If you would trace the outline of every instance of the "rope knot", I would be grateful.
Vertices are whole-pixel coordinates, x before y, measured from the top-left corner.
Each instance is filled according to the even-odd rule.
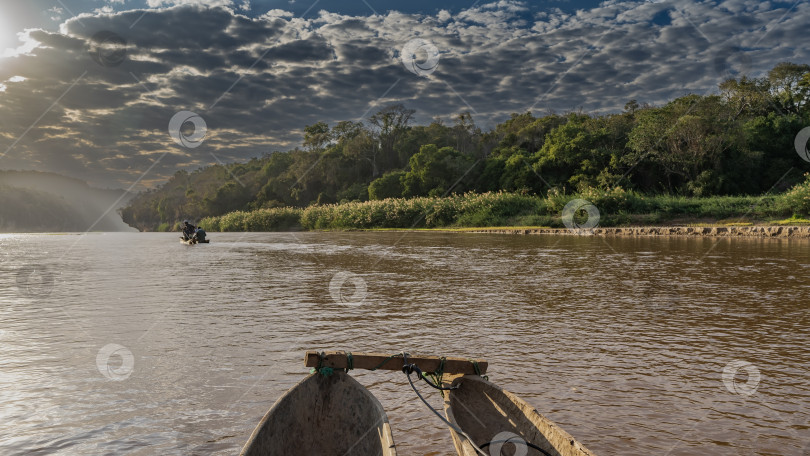
[[[324,366],[323,365],[326,356],[324,352],[320,352],[319,357],[318,366],[311,369],[310,372],[312,374],[319,373],[325,377],[329,377],[334,374],[334,369],[330,367]]]
[[[323,367],[319,368],[312,368],[309,372],[313,374],[317,372],[325,377],[329,377],[334,374],[334,369],[330,367]]]

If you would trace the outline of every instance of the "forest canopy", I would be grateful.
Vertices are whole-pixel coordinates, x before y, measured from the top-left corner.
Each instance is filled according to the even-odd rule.
[[[330,126],[323,121],[305,127],[302,145],[286,152],[273,152],[245,163],[212,166],[191,172],[179,170],[166,184],[138,195],[121,212],[125,222],[142,230],[168,229],[178,220],[218,216],[229,212],[284,207],[297,207],[401,197],[437,197],[470,192],[510,192],[533,195],[619,188],[646,194],[689,196],[759,195],[771,192],[781,192],[801,182],[810,165],[795,152],[794,139],[799,131],[810,124],[810,66],[782,62],[760,78],[729,79],[721,84],[717,95],[686,95],[659,107],[630,100],[621,112],[598,116],[579,112],[538,116],[531,113],[516,113],[489,131],[481,131],[469,113],[460,114],[448,124],[438,118],[428,125],[413,125],[414,111],[401,105],[391,105],[370,116],[366,122],[342,121]]]

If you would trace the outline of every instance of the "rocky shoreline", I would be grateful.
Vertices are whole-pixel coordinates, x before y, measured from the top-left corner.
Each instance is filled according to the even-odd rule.
[[[529,235],[551,234],[562,235],[590,235],[613,236],[697,236],[720,237],[749,237],[772,238],[810,238],[810,226],[758,226],[706,227],[682,227],[674,226],[667,227],[650,226],[644,227],[599,228],[587,229],[531,228],[524,229],[494,228],[485,228],[470,230],[464,232],[479,233]]]

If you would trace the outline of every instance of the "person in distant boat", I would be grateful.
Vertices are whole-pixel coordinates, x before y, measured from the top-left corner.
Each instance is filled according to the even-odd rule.
[[[186,219],[183,223],[182,231],[184,240],[188,240],[192,238],[194,236],[196,228],[187,220]]]
[[[201,227],[197,227],[195,231],[194,236],[198,242],[202,242],[204,243],[206,239],[206,234],[205,230]]]

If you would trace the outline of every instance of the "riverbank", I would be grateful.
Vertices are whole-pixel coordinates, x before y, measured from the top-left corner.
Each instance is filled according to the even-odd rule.
[[[806,226],[744,226],[710,227],[648,226],[650,227],[614,227],[586,229],[535,228],[531,227],[521,228],[498,227],[494,228],[472,228],[457,230],[443,230],[456,232],[523,235],[540,235],[544,234],[563,235],[625,236],[692,236],[715,237],[749,237],[772,238],[810,238],[810,227]]]
[[[551,192],[546,196],[502,192],[402,199],[390,199],[326,205],[315,205],[304,208],[284,207],[232,212],[221,216],[204,218],[198,224],[210,232],[243,232],[393,229],[477,229],[482,232],[493,232],[491,227],[506,227],[507,231],[528,227],[547,233],[567,233],[569,227],[598,228],[595,234],[636,233],[643,235],[696,235],[705,231],[705,235],[736,236],[770,236],[774,233],[787,233],[792,236],[805,231],[787,228],[810,225],[810,180],[789,191],[775,196],[722,196],[695,198],[662,195],[646,196],[618,189],[585,192],[574,195],[567,195]]]

